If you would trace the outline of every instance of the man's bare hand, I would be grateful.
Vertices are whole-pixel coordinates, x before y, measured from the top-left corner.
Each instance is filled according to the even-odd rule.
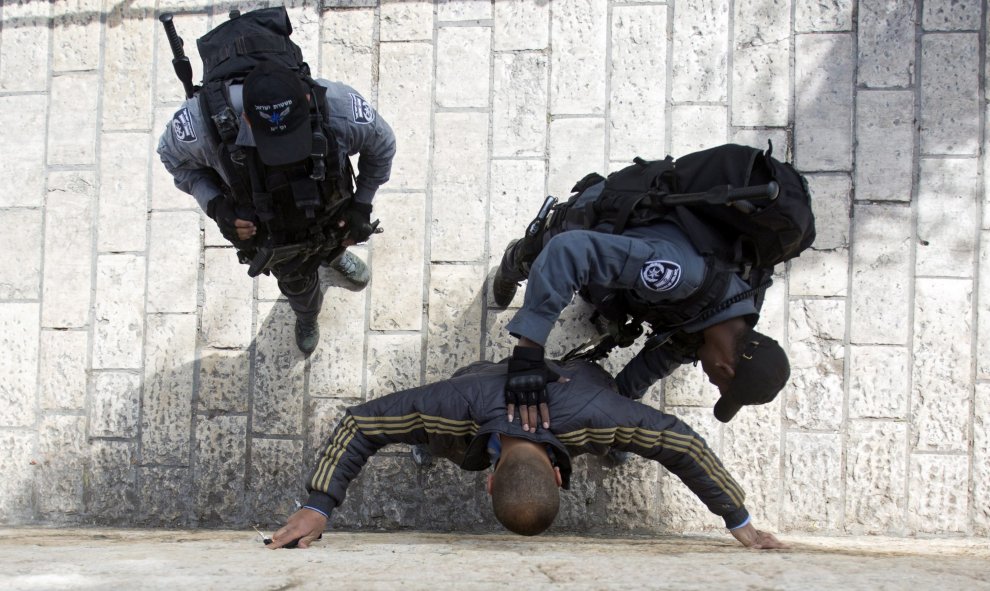
[[[250,221],[241,219],[234,219],[234,224],[238,238],[241,240],[247,240],[255,236],[257,229],[254,223]]]
[[[731,534],[743,545],[752,549],[781,549],[788,547],[781,542],[771,533],[759,530],[757,530],[753,524],[749,523],[743,527],[731,530]]]
[[[289,517],[285,526],[276,531],[272,537],[272,543],[266,546],[270,549],[280,548],[298,539],[298,548],[308,548],[310,543],[318,538],[325,529],[328,519],[316,511],[302,507]]]

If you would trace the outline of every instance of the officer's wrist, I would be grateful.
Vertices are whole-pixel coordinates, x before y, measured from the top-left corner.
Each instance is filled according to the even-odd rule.
[[[537,362],[543,361],[544,356],[542,348],[522,345],[517,345],[513,350],[512,358],[517,360]]]

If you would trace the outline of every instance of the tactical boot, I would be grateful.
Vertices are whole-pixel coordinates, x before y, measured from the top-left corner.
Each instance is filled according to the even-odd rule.
[[[501,266],[492,277],[491,287],[494,307],[505,308],[510,305],[516,293],[518,286],[516,282],[508,281],[502,278]]]
[[[318,322],[316,319],[308,320],[304,320],[297,318],[295,326],[295,336],[297,347],[308,357],[316,348],[318,344],[320,335]]]
[[[339,272],[351,283],[359,287],[365,287],[369,281],[370,275],[367,265],[361,259],[346,250],[336,261],[332,263],[332,268]]]

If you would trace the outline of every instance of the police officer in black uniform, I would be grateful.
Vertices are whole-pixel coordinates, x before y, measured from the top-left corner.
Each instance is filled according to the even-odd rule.
[[[371,223],[372,199],[379,186],[388,180],[396,142],[391,128],[356,90],[342,83],[318,79],[311,88],[296,72],[273,62],[262,62],[240,83],[229,84],[221,89],[234,114],[226,123],[233,126],[231,156],[227,156],[212,127],[215,118],[207,117],[199,96],[187,100],[173,116],[159,142],[158,153],[178,188],[194,196],[204,211],[215,221],[226,239],[237,246],[242,262],[251,263],[253,272],[272,272],[296,315],[295,337],[299,349],[308,355],[316,348],[319,338],[318,315],[323,303],[318,274],[320,264],[332,266],[354,285],[363,288],[370,278],[366,264],[343,248],[366,240],[374,230]],[[360,154],[353,193],[348,155]],[[250,182],[244,182],[225,158],[235,160]],[[289,245],[281,250],[274,246]]]

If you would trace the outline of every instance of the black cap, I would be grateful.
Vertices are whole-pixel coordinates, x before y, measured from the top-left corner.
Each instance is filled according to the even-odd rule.
[[[277,166],[300,161],[310,156],[312,144],[312,132],[309,121],[308,87],[299,76],[291,70],[272,62],[262,62],[245,78],[243,88],[244,111],[250,124],[260,158],[266,165]]]
[[[740,357],[735,368],[735,377],[729,385],[728,390],[714,405],[714,415],[720,421],[727,424],[744,405],[756,405],[771,402],[785,385],[790,375],[790,368],[787,355],[775,340],[754,330],[750,329],[745,338]]]

